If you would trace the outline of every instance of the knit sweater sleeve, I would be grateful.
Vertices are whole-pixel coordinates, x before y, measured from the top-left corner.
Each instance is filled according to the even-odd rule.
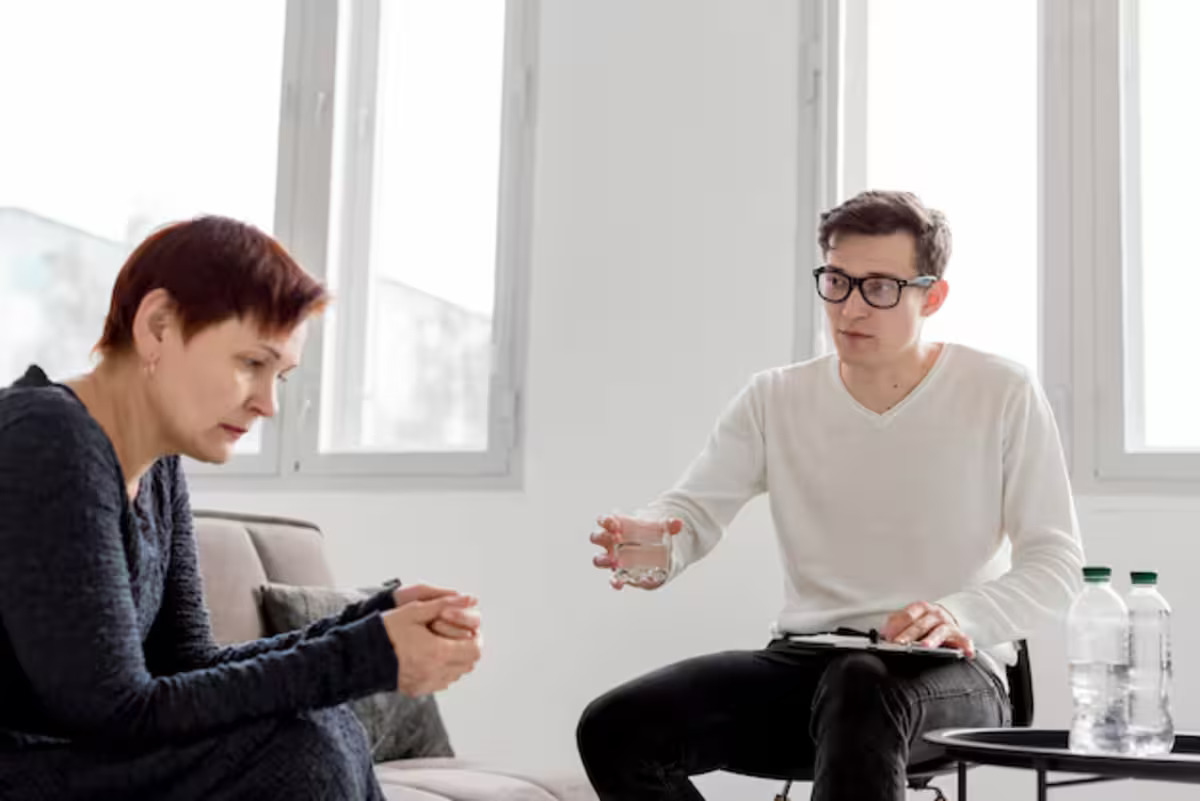
[[[720,416],[703,450],[693,461],[676,485],[649,504],[648,511],[657,515],[677,517],[684,522],[684,529],[672,539],[671,579],[710,552],[724,536],[725,529],[747,502],[766,490],[765,426],[760,381],[756,378],[737,395]]]
[[[128,512],[120,471],[106,436],[82,409],[71,410],[64,399],[62,408],[43,403],[0,421],[0,548],[0,612],[12,651],[44,716],[45,733],[86,741],[154,742],[203,734],[258,717],[326,706],[396,686],[397,664],[379,615],[331,627],[317,637],[301,638],[257,657],[169,675],[154,675],[147,666],[136,617],[130,573],[121,532],[122,519]]]
[[[289,650],[302,642],[325,636],[330,632],[394,607],[393,589],[385,589],[359,602],[350,604],[338,614],[315,622],[303,629],[223,647],[218,646],[213,635],[209,614],[204,602],[190,502],[185,478],[177,457],[172,457],[167,465],[166,478],[171,532],[170,561],[162,608],[147,643],[147,655],[156,674],[167,674],[253,659],[264,654]]]
[[[1012,569],[998,578],[938,600],[955,617],[960,627],[981,649],[1022,638],[1063,616],[1081,584],[1081,569],[1084,558],[1067,470],[1051,407],[1033,377],[1028,377],[1013,389],[1006,400],[1004,413],[1003,480],[1003,525],[1012,546]]]

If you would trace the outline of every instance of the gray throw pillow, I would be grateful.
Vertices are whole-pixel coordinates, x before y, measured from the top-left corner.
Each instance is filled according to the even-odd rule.
[[[424,757],[453,757],[454,753],[433,695],[413,699],[399,692],[384,692],[352,701],[349,705],[366,729],[375,762]],[[315,621],[340,613],[348,604],[363,600],[382,591],[383,587],[354,590],[270,583],[260,587],[259,597],[269,634],[276,634],[302,628]]]

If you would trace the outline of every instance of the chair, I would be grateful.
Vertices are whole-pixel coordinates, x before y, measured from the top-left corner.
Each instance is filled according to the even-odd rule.
[[[1012,726],[1017,727],[1029,727],[1033,723],[1034,699],[1027,641],[1021,640],[1015,643],[1017,650],[1017,662],[1006,670],[1012,714]],[[959,801],[967,801],[966,773],[968,765],[944,756],[910,765],[907,772],[909,790],[934,792],[934,801],[946,801],[946,797],[940,788],[932,784],[937,778],[957,774]],[[790,801],[791,786],[796,781],[811,781],[812,774],[788,776],[780,793],[776,795],[774,801]],[[776,776],[763,776],[759,778],[783,778]]]

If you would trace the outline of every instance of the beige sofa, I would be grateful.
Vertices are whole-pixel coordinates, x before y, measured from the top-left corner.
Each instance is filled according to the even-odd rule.
[[[215,636],[223,644],[244,641],[265,636],[265,626],[255,595],[256,588],[268,581],[295,585],[334,586],[334,580],[324,552],[322,534],[316,526],[300,521],[212,512],[197,512],[195,522],[201,569]],[[584,776],[529,776],[485,766],[458,758],[398,760],[377,765],[377,773],[388,801],[597,801]]]

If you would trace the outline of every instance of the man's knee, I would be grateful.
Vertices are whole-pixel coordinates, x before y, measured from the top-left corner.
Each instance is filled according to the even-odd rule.
[[[628,732],[632,705],[627,694],[618,689],[609,692],[593,700],[584,710],[577,725],[576,736],[578,749],[585,763],[599,759],[604,753],[612,750],[620,743],[624,741],[623,733]]]
[[[872,654],[852,654],[833,661],[821,677],[813,700],[813,734],[819,735],[832,726],[844,725],[853,729],[872,722],[895,722],[897,711],[895,704],[893,682],[883,661]]]

